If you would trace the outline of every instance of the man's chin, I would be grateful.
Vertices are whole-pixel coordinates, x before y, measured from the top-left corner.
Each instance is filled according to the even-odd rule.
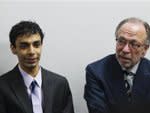
[[[126,69],[130,69],[131,68],[131,64],[125,63],[127,64],[121,64],[123,68],[124,67]]]
[[[26,67],[30,68],[34,68],[38,66],[37,64],[26,64]]]

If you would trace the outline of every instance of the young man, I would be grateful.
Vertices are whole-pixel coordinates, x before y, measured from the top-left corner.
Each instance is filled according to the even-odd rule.
[[[15,68],[0,77],[0,113],[74,113],[72,98],[71,92],[67,80],[63,77],[59,75],[49,71],[45,69],[39,65],[40,58],[43,44],[43,40],[44,36],[42,31],[38,24],[34,22],[28,21],[21,21],[12,27],[12,28],[9,35],[10,39],[10,47],[13,54],[17,56],[18,60],[18,64],[15,67]]]
[[[100,60],[88,65],[86,69],[86,79],[85,92],[84,96],[90,113],[150,113],[150,61],[144,57],[149,47],[150,41],[150,29],[149,24],[137,18],[127,18],[119,23],[116,29],[116,54],[110,55]]]

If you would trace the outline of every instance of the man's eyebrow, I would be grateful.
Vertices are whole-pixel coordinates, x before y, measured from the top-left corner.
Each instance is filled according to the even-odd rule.
[[[20,42],[20,44],[30,44],[27,42]]]
[[[41,42],[40,40],[39,40],[37,40],[32,43]]]
[[[21,41],[23,42],[19,42],[22,44],[29,44],[31,42]],[[31,43],[35,43],[42,42],[40,40],[36,40]]]

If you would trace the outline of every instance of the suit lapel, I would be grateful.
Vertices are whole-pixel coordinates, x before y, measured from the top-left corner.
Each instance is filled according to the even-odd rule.
[[[10,82],[11,84],[12,90],[13,90],[16,97],[19,102],[19,104],[22,109],[24,109],[25,113],[32,113],[32,105],[27,93],[26,87],[24,83],[23,79],[19,70],[17,66],[16,66],[12,73],[12,78]]]
[[[122,69],[115,56],[113,56],[111,60],[112,61],[110,66],[110,70],[109,70],[107,75],[108,75],[109,78],[107,78],[109,81],[108,80],[109,88],[110,86],[113,92],[113,95],[115,99],[115,101],[116,99],[118,103],[121,103],[126,102],[127,98],[126,91],[124,83],[124,77]],[[111,75],[113,76],[110,76]]]
[[[43,113],[47,113],[52,112],[52,106],[53,102],[52,104],[53,98],[52,99],[53,96],[52,95],[54,90],[52,89],[54,88],[53,85],[53,81],[49,75],[50,73],[42,68],[42,83],[43,97]]]
[[[148,90],[149,92],[150,80],[149,67],[146,62],[148,61],[144,59],[142,59],[138,68],[135,78],[133,82],[134,82],[133,89],[133,94],[135,97],[144,98],[146,97],[147,93]]]

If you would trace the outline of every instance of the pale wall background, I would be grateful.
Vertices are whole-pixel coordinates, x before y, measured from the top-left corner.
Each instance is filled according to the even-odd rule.
[[[32,20],[37,22],[42,28],[45,33],[44,45],[43,50],[43,54],[41,60],[41,65],[50,70],[58,73],[66,77],[69,81],[72,92],[74,102],[75,112],[78,113],[87,113],[87,109],[86,104],[83,98],[84,87],[85,81],[85,69],[86,65],[107,55],[115,52],[115,39],[114,34],[115,28],[120,21],[125,18],[135,16],[145,20],[150,23],[150,2],[142,0],[125,1],[93,0],[68,0],[64,1],[58,0],[48,0],[50,1],[42,0],[26,0],[28,1],[20,0],[5,0],[0,2],[0,65],[0,74],[12,69],[17,62],[16,56],[12,55],[9,46],[9,39],[8,35],[11,27],[15,24],[21,20]],[[148,58],[150,57],[149,50],[146,56]]]

